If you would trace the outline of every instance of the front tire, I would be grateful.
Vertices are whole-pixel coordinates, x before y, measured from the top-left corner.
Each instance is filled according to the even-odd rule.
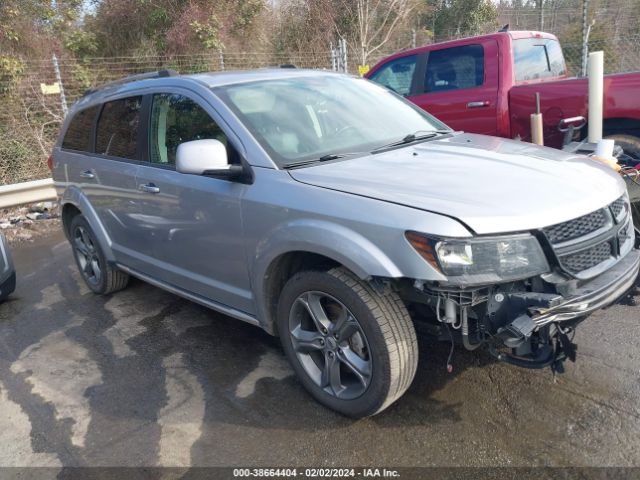
[[[315,399],[324,405],[347,416],[358,418],[373,415],[382,411],[398,399],[409,387],[416,372],[418,356],[415,330],[405,306],[397,294],[387,287],[381,287],[380,291],[343,268],[335,268],[327,272],[305,271],[295,274],[284,286],[278,304],[278,329],[285,353],[303,385]]]
[[[108,264],[103,251],[89,223],[83,215],[79,214],[72,219],[69,228],[69,236],[76,263],[83,279],[90,290],[97,294],[109,294],[125,288],[129,280],[129,275]]]

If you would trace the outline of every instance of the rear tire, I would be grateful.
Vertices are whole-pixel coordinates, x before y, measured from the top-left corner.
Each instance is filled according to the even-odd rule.
[[[623,150],[625,154],[635,159],[640,163],[640,138],[632,135],[626,134],[615,134],[604,137],[606,138],[615,140],[615,143],[620,146]]]
[[[69,229],[69,237],[77,266],[83,279],[90,290],[97,294],[106,295],[123,289],[128,285],[129,275],[121,271],[107,262],[103,251],[90,225],[83,215],[79,214],[72,219]]]
[[[397,400],[410,386],[417,368],[418,352],[415,330],[405,306],[397,294],[387,287],[381,287],[380,292],[369,283],[361,280],[345,268],[339,267],[326,272],[305,271],[295,274],[284,286],[278,304],[278,329],[286,355],[303,385],[316,400],[335,411],[354,418],[366,417],[380,412]]]

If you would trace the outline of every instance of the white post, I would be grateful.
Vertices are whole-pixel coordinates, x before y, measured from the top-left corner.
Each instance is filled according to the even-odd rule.
[[[588,142],[595,143],[602,139],[603,125],[603,75],[604,67],[602,51],[589,53],[588,76],[588,86],[589,90],[588,95]]]
[[[330,44],[330,49],[331,61],[331,65],[332,71],[337,71],[336,59],[335,50],[331,41]]]
[[[60,70],[57,57],[54,53],[52,59],[56,80],[58,83],[60,91],[60,95],[61,107],[63,112],[63,116],[66,117],[68,110],[65,93]]]
[[[346,40],[342,39],[343,59],[343,68],[344,73],[348,73],[347,54],[347,47]]]

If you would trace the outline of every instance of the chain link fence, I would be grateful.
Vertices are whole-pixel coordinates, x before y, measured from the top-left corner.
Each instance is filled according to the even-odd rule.
[[[326,52],[291,55],[272,55],[251,52],[233,53],[218,52],[211,54],[164,57],[146,57],[92,58],[81,61],[69,58],[52,59],[24,62],[20,67],[21,72],[14,81],[0,76],[0,185],[45,178],[50,174],[46,163],[65,116],[66,105],[70,106],[90,88],[125,76],[163,69],[173,69],[183,74],[213,71],[248,69],[290,64],[303,68],[315,68],[332,69],[331,52]],[[56,63],[59,71],[59,77],[56,71]]]
[[[287,64],[303,68],[332,69],[340,68],[341,62],[336,61],[336,51],[323,51],[284,55],[244,52],[231,53],[225,52],[198,55],[163,57],[146,57],[92,58],[81,61],[70,58],[61,58],[56,62],[52,58],[23,62],[15,78],[10,79],[0,76],[0,185],[45,178],[50,174],[47,167],[47,161],[65,115],[65,104],[69,106],[89,88],[124,76],[167,68],[176,70],[183,74],[213,71],[259,68]],[[628,40],[610,53],[606,63],[608,73],[640,70],[640,36]],[[564,45],[569,74],[577,75],[581,71],[582,45]],[[357,65],[349,59],[348,70],[357,73]],[[380,53],[370,60],[370,66],[386,55]]]

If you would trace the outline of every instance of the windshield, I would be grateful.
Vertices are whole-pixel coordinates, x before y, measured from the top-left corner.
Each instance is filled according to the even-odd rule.
[[[280,167],[333,155],[345,155],[364,152],[401,139],[409,134],[447,129],[444,124],[396,94],[367,80],[340,75],[315,75],[307,77],[272,80],[218,87],[214,90],[236,114]]]

